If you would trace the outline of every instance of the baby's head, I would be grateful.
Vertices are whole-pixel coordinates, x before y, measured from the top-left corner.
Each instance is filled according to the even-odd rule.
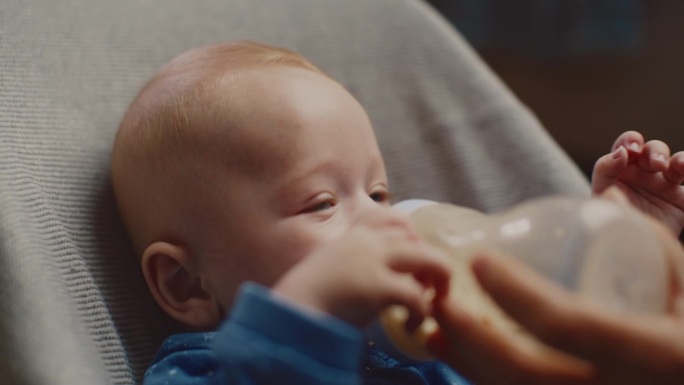
[[[249,42],[239,42],[197,48],[175,58],[146,84],[127,111],[118,132],[112,158],[112,178],[118,206],[136,253],[140,256],[145,279],[156,301],[173,318],[195,329],[206,329],[216,325],[230,306],[240,284],[248,280],[270,286],[288,269],[317,246],[341,236],[362,214],[387,208],[387,179],[383,162],[369,119],[360,104],[340,85],[303,58],[289,51]]]

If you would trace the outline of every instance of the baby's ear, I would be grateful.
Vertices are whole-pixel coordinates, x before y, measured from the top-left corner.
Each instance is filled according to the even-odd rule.
[[[223,316],[219,303],[213,295],[204,289],[201,279],[193,267],[192,255],[187,248],[170,244],[166,242],[155,242],[145,249],[142,259],[142,270],[148,287],[157,303],[165,312],[178,321],[194,329],[203,330],[214,328],[219,322]]]

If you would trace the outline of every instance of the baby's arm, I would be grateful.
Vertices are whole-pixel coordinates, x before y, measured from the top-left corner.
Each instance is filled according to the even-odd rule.
[[[682,183],[684,179],[684,150],[670,156],[670,149],[665,143],[655,140],[645,142],[643,137],[640,133],[633,131],[628,131],[619,136],[612,147],[612,152],[599,158],[594,168],[592,179],[592,190],[595,195],[599,195],[609,187],[614,186],[621,190],[633,206],[661,221],[678,236],[684,226],[684,187]]]
[[[242,286],[229,316],[216,332],[200,333],[186,333],[170,337],[163,345],[145,376],[144,385],[259,385],[282,384],[315,385],[357,385],[361,383],[358,365],[364,343],[360,330],[331,316],[308,314],[273,294],[268,288],[254,283],[247,283]]]
[[[434,287],[437,297],[447,295],[450,270],[448,259],[435,249],[423,242],[413,233],[405,219],[388,209],[384,216],[377,212],[361,221],[341,239],[316,250],[287,273],[274,287],[275,292],[304,308],[327,313],[358,327],[363,327],[378,316],[383,309],[390,305],[403,305],[409,310],[410,316],[406,326],[410,329],[417,327],[430,312],[431,299],[427,292]]]
[[[426,294],[429,287],[434,287],[439,297],[448,292],[449,267],[446,258],[418,240],[408,227],[404,219],[388,212],[385,216],[378,212],[362,221],[340,240],[320,247],[296,265],[270,289],[252,283],[244,285],[228,318],[217,332],[205,334],[211,341],[189,343],[185,340],[177,340],[173,346],[166,344],[145,377],[145,385],[172,384],[250,385],[283,383],[303,385],[360,385],[359,361],[364,344],[362,333],[357,327],[364,326],[376,317],[389,304],[401,304],[412,310],[411,327],[416,327],[430,310],[430,298]]]

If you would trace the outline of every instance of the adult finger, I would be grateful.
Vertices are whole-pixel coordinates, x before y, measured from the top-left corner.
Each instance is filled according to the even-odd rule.
[[[612,312],[581,300],[515,262],[505,258],[491,258],[484,256],[476,259],[472,268],[481,285],[503,309],[525,328],[549,345],[589,361],[602,368],[608,368],[618,375],[632,364],[635,373],[681,372],[684,367],[684,325],[665,316],[660,317]]]
[[[476,383],[497,384],[563,384],[588,383],[595,375],[593,366],[541,344],[530,343],[533,341],[514,337],[473,318],[459,308],[457,303],[447,299],[436,304],[434,315],[440,326],[440,331],[428,338],[427,346],[439,358]]]

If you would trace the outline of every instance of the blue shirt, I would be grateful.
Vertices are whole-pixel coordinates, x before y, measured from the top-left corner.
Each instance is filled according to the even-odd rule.
[[[171,336],[165,341],[145,376],[144,385],[255,385],[260,384],[309,385],[459,385],[468,383],[447,366],[437,361],[421,362],[405,362],[391,357],[364,340],[362,333],[356,328],[334,317],[322,313],[306,312],[273,295],[264,286],[248,283],[243,286],[231,314],[216,332],[188,333]]]

